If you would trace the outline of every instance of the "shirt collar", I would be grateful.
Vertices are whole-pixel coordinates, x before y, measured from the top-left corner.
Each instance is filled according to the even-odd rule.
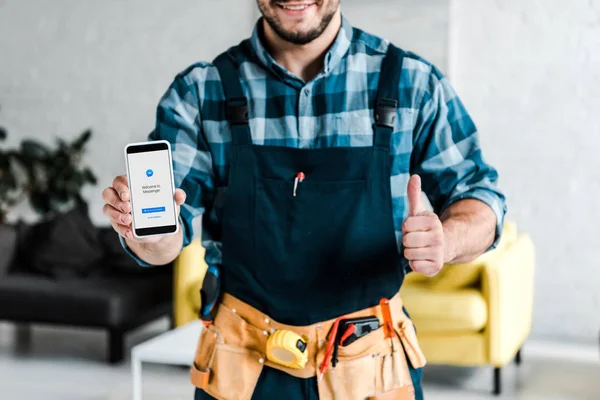
[[[353,34],[353,28],[349,21],[342,15],[342,20],[341,27],[334,42],[326,54],[324,60],[324,67],[321,74],[327,74],[335,68],[341,61],[349,50]],[[292,74],[274,60],[263,45],[264,36],[263,31],[263,18],[261,17],[255,25],[250,41],[252,50],[260,62],[268,69],[272,71],[277,75],[297,81],[302,82],[300,78]]]

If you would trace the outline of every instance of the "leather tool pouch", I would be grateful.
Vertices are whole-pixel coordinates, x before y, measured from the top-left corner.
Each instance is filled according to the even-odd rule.
[[[414,400],[414,391],[408,365],[409,354],[422,355],[417,342],[412,340],[417,338],[406,333],[405,341],[396,336],[391,339],[386,339],[383,327],[382,327],[348,346],[339,348],[339,361],[336,368],[329,368],[318,385],[320,398],[325,399],[370,400]],[[409,358],[415,369],[424,366],[424,358],[419,357]],[[404,341],[410,345],[411,351],[405,351]],[[320,363],[324,354],[319,354],[318,358]]]
[[[327,400],[414,400],[414,391],[408,365],[409,361],[414,369],[425,366],[425,358],[419,347],[414,327],[408,318],[404,314],[395,317],[397,334],[391,339],[386,339],[383,326],[347,346],[339,347],[338,362],[334,369],[330,364],[322,380],[318,381],[319,399]],[[249,323],[227,307],[220,305],[214,324],[203,329],[200,336],[193,366],[190,371],[192,383],[217,399],[222,400],[250,400],[264,366],[267,362],[264,358],[267,336],[264,331]],[[309,355],[309,361],[319,366],[325,356],[326,340],[324,340],[315,357]]]
[[[264,359],[262,354],[256,351],[225,340],[221,330],[213,324],[203,329],[200,336],[193,365],[190,371],[191,382],[197,387],[204,390],[213,397],[219,400],[250,400],[262,371]],[[241,324],[237,324],[237,330],[244,328]],[[220,315],[228,314],[224,311],[220,310]],[[225,326],[230,325],[225,322]]]

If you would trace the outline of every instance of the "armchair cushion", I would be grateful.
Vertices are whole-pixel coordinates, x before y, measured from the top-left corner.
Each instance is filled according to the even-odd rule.
[[[195,314],[199,311],[201,306],[200,289],[202,288],[203,280],[199,280],[194,282],[191,282],[188,288],[189,303]]]
[[[434,290],[426,285],[408,285],[402,287],[400,294],[406,308],[417,329],[419,334],[473,333],[481,331],[485,326],[488,320],[488,306],[480,291],[475,289],[466,289],[451,291]]]
[[[451,290],[464,288],[473,284],[479,280],[481,272],[481,267],[492,258],[501,253],[513,243],[517,237],[517,227],[515,223],[511,222],[507,222],[504,226],[502,235],[496,248],[485,253],[472,262],[466,263],[446,265],[440,272],[440,273],[426,282],[432,286],[439,290]]]

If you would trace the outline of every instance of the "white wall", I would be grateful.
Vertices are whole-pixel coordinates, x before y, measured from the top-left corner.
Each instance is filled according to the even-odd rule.
[[[427,59],[445,72],[447,64],[448,36],[448,12],[449,0],[341,0],[345,14],[354,25],[368,32],[374,33],[391,41],[396,45],[408,50],[414,51]]]
[[[600,261],[598,257],[600,212],[598,206],[600,195],[600,59],[600,1],[594,0],[501,0],[454,0],[451,17],[453,43],[450,57],[451,73],[455,85],[479,127],[486,157],[499,169],[501,186],[505,189],[509,202],[509,218],[517,221],[521,229],[532,234],[538,254],[535,301],[534,335],[538,337],[566,337],[577,340],[597,342],[600,325]]]
[[[175,2],[155,0],[5,0],[0,3],[0,123],[7,127],[13,144],[26,136],[50,142],[57,136],[72,138],[90,126],[94,132],[86,160],[100,178],[99,186],[86,190],[86,196],[90,201],[92,218],[99,223],[107,223],[101,212],[100,190],[109,185],[113,177],[124,172],[123,147],[128,142],[144,140],[153,127],[156,104],[177,73],[198,60],[211,60],[222,51],[246,37],[254,26],[255,2],[235,0],[179,0]]]
[[[209,61],[222,51],[250,35],[258,14],[255,0],[51,0],[0,0],[0,123],[9,129],[9,144],[18,142],[24,136],[52,142],[56,136],[71,138],[90,126],[94,132],[86,160],[100,177],[99,186],[85,190],[91,206],[92,218],[99,223],[107,222],[101,212],[100,190],[111,183],[113,177],[124,172],[122,149],[126,143],[143,139],[153,127],[156,104],[176,74],[194,62],[201,60]],[[388,38],[398,44],[417,51],[444,67],[446,55],[447,0],[373,0],[367,3],[362,0],[342,0],[344,11],[353,24]],[[10,217],[24,216],[33,219],[25,206]]]

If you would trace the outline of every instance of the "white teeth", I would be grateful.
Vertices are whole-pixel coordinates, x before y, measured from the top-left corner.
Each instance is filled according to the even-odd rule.
[[[284,5],[279,5],[283,8],[289,10],[298,11],[303,10],[309,7],[309,5],[298,5],[294,6]]]

